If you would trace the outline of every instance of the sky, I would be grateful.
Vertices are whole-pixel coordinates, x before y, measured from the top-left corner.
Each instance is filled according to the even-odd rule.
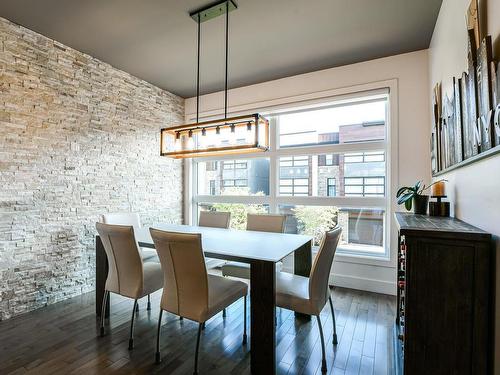
[[[323,133],[338,132],[341,125],[358,124],[365,122],[378,121],[383,121],[386,117],[386,100],[374,102],[355,104],[308,111],[304,112],[279,115],[280,134],[288,133],[301,132],[308,130],[316,131],[319,134]]]

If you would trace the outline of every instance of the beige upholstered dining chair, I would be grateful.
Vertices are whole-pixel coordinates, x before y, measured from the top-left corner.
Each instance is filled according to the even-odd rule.
[[[198,225],[204,227],[222,228],[226,229],[229,228],[231,213],[229,212],[205,211],[201,211],[199,215],[199,221]]]
[[[162,315],[164,310],[199,323],[195,355],[194,374],[197,374],[200,337],[203,325],[206,321],[226,307],[239,299],[244,297],[244,324],[243,345],[247,341],[246,330],[246,299],[248,288],[244,282],[226,279],[220,276],[208,274],[202,249],[201,234],[168,232],[151,228],[150,232],[159,256],[164,274],[164,283],[159,315],[155,358],[157,363],[161,361],[160,348],[160,339]]]
[[[137,304],[139,299],[162,288],[163,284],[163,274],[160,263],[155,262],[143,263],[138,245],[135,238],[133,226],[113,225],[101,223],[96,223],[96,227],[103,244],[109,264],[109,270],[105,286],[105,290],[102,307],[100,329],[101,336],[104,336],[104,332],[105,310],[107,301],[111,292],[130,298],[134,299],[134,306],[132,314],[129,343],[129,349],[133,348],[134,317],[137,310]]]
[[[106,213],[101,216],[101,222],[106,224],[131,226],[135,229],[142,228],[139,215],[137,213],[127,212],[122,212],[120,213]],[[159,262],[156,251],[155,249],[151,249],[143,248],[139,247],[141,257],[144,262]],[[151,310],[151,302],[150,295],[148,295],[147,306],[147,311]],[[139,309],[139,303],[136,306],[137,312]]]
[[[210,211],[200,211],[198,225],[202,227],[207,227],[228,229],[230,224],[231,214],[230,212]],[[206,262],[207,269],[211,269],[219,267],[223,265],[225,261],[219,259],[209,258],[205,258]]]
[[[120,225],[124,225],[133,226],[135,229],[142,228],[139,216],[137,213],[125,212],[123,213],[108,213],[102,215],[101,222],[107,224]],[[156,261],[156,252],[154,249],[150,249],[140,248],[141,257],[145,261]]]
[[[283,308],[310,315],[315,315],[317,319],[320,334],[322,349],[322,372],[327,371],[323,331],[320,318],[320,313],[328,300],[329,302],[332,314],[333,328],[333,344],[337,345],[337,338],[334,309],[329,289],[329,276],[337,246],[339,241],[342,229],[338,226],[332,230],[325,233],[322,240],[319,251],[313,263],[309,277],[305,277],[289,273],[281,272],[277,273],[276,278],[276,305]]]
[[[267,215],[247,214],[247,225],[246,230],[253,231],[283,233],[285,228],[285,223],[286,215]],[[222,266],[222,275],[226,276],[250,279],[250,265],[245,263],[237,262],[228,262]],[[279,271],[283,263],[280,262],[276,264]]]

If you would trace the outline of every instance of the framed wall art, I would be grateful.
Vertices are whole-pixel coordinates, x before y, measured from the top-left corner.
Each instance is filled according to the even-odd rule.
[[[493,61],[492,54],[492,37],[484,34],[486,29],[480,16],[483,12],[486,4],[479,0],[470,0],[466,15],[467,37],[467,58],[465,70],[459,77],[451,77],[453,85],[446,85],[447,89],[441,93],[441,83],[436,84],[433,90],[433,120],[431,136],[431,165],[433,177],[495,154],[500,154],[500,65]]]
[[[477,125],[477,87],[476,70],[477,62],[475,38],[473,30],[469,30],[468,33],[468,73],[467,90],[468,96],[467,98],[468,124],[464,125],[467,126],[469,135],[471,137],[470,142],[472,142],[472,155],[467,156],[470,157],[479,153],[480,139],[480,134]]]
[[[469,111],[468,109],[470,104],[469,101],[470,101],[468,89],[468,74],[464,72],[460,81],[461,89],[461,97],[462,119],[462,131],[463,153],[463,160],[467,159],[473,156],[473,134],[470,132],[471,128],[470,123],[475,119],[469,119]]]
[[[492,147],[492,128],[491,124],[492,116],[491,64],[492,58],[491,36],[488,36],[484,38],[478,51],[477,67],[478,113],[478,126],[480,130],[481,140],[480,149],[482,153]]]
[[[431,163],[432,173],[435,173],[441,170],[441,162],[439,152],[441,148],[437,146],[440,144],[440,133],[441,111],[441,84],[437,83],[433,90],[433,119],[431,141]]]
[[[500,66],[500,62],[498,65],[493,62],[491,64],[491,71],[492,75],[491,80],[492,84],[493,117],[492,121],[493,125],[493,142],[494,146],[500,146],[500,74],[499,70]]]
[[[459,77],[458,79],[454,77],[453,79],[454,95],[454,101],[453,105],[454,113],[454,146],[454,163],[462,162],[463,158],[463,150],[462,127],[462,107],[461,98],[462,94],[461,85],[461,80]]]

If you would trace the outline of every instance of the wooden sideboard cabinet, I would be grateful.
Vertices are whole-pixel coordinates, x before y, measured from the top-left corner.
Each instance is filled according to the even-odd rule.
[[[425,216],[406,213],[395,213],[399,234],[397,285],[397,314],[395,328],[395,350],[397,373],[407,375],[460,374],[491,374],[492,342],[492,277],[493,273],[492,240],[490,234],[457,219]]]

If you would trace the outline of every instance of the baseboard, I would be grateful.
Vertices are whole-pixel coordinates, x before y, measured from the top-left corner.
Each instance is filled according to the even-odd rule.
[[[380,280],[357,277],[346,275],[330,274],[329,281],[331,285],[348,288],[378,293],[390,295],[396,295],[396,284],[392,282],[384,281]]]
[[[394,282],[390,282],[381,280],[373,279],[366,278],[348,275],[335,274],[331,273],[329,279],[330,285],[353,289],[366,291],[383,294],[392,295],[396,295],[396,285]],[[283,267],[283,271],[288,272],[293,272],[293,269],[290,267]]]

